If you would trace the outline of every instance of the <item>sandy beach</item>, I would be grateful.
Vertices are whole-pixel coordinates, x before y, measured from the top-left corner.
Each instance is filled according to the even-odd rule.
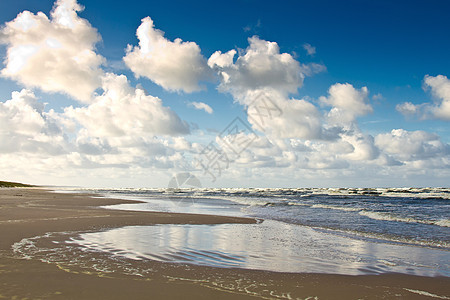
[[[188,214],[123,211],[100,208],[105,205],[132,203],[133,201],[93,197],[88,194],[63,194],[37,188],[0,188],[0,298],[13,299],[164,299],[307,299],[412,299],[450,299],[450,277],[426,277],[398,274],[352,276],[340,275],[284,273],[251,270],[218,268],[172,264],[158,262],[134,260],[123,260],[130,269],[137,264],[147,264],[150,271],[144,274],[131,275],[112,265],[108,271],[99,271],[92,262],[107,259],[104,253],[91,254],[84,256],[75,250],[64,261],[54,262],[36,257],[26,259],[13,249],[13,245],[26,238],[41,237],[48,233],[63,233],[58,242],[44,237],[36,240],[39,247],[52,248],[64,243],[66,239],[81,232],[93,232],[126,226],[165,224],[214,224],[237,223],[255,224],[257,220],[249,218],[228,217]]]

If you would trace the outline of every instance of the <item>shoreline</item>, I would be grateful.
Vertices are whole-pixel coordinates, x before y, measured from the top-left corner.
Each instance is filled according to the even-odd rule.
[[[297,273],[284,273],[239,269],[230,269],[127,260],[122,261],[130,265],[148,263],[148,268],[156,271],[145,275],[126,275],[115,269],[109,273],[96,271],[88,266],[51,263],[44,263],[37,259],[26,260],[17,257],[12,250],[12,245],[24,239],[43,235],[49,232],[90,232],[130,226],[165,224],[202,224],[206,225],[231,223],[254,224],[258,220],[246,218],[173,213],[125,211],[102,208],[100,206],[128,203],[141,203],[139,201],[92,197],[92,194],[83,194],[55,193],[48,189],[34,188],[0,188],[0,231],[2,235],[0,242],[0,297],[20,297],[62,299],[91,299],[102,298],[121,299],[127,297],[142,299],[150,297],[163,298],[209,299],[213,297],[220,299],[247,299],[304,298],[333,299],[340,298],[345,299],[395,297],[406,297],[410,299],[450,299],[450,277],[426,277],[398,274],[364,275],[344,275]],[[84,259],[88,262],[100,258],[100,254]],[[44,246],[53,247],[51,242],[42,242]]]

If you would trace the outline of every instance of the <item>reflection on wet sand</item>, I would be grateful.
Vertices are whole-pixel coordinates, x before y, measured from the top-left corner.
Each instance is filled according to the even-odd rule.
[[[231,267],[282,272],[344,274],[350,275],[377,274],[393,272],[429,276],[450,275],[450,254],[445,250],[353,239],[306,227],[274,221],[266,221],[260,224],[185,225],[135,226],[115,229],[102,232],[82,234],[71,242],[93,250],[98,250],[129,258],[202,265],[216,267]]]

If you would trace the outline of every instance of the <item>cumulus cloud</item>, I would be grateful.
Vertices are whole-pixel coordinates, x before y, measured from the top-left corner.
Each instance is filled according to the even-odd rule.
[[[347,143],[351,146],[351,150],[349,153],[343,154],[343,158],[351,160],[362,161],[368,161],[376,159],[380,154],[379,150],[374,143],[374,138],[370,135],[359,133],[352,134],[348,134],[342,135],[342,141]]]
[[[218,90],[231,93],[236,100],[247,108],[248,121],[254,129],[263,132],[273,139],[278,138],[290,138],[332,140],[340,139],[344,130],[350,135],[358,132],[356,124],[356,118],[372,112],[372,108],[368,101],[368,90],[365,86],[359,90],[348,84],[336,84],[330,87],[328,97],[321,97],[320,102],[332,107],[325,119],[315,105],[304,99],[295,99],[289,95],[297,92],[302,85],[304,77],[327,70],[325,66],[315,63],[301,64],[288,53],[281,53],[277,43],[261,40],[256,35],[248,39],[250,45],[235,58],[237,52],[233,50],[223,53],[217,50],[209,59],[207,64],[219,74],[221,82]],[[365,158],[372,159],[378,156],[377,150],[369,136],[354,136],[351,144],[356,153],[348,158],[357,160]],[[353,133],[348,132],[353,129]]]
[[[213,113],[213,109],[207,104],[202,102],[191,102],[190,101],[189,106],[191,106],[198,110],[203,110],[209,114],[211,114]]]
[[[139,46],[134,46],[128,45],[124,59],[125,63],[134,73],[138,77],[146,77],[167,90],[174,91],[183,91],[189,93],[203,89],[198,85],[200,80],[209,79],[210,71],[206,63],[206,59],[201,55],[200,47],[195,42],[183,42],[180,38],[170,41],[164,37],[164,32],[154,28],[153,20],[149,17],[142,19],[142,23],[137,30],[137,36],[139,40]]]
[[[381,153],[374,143],[373,137],[360,133],[344,136],[340,139],[330,141],[322,140],[313,140],[293,138],[294,139],[276,139],[265,136],[252,136],[241,132],[236,134],[232,134],[215,140],[227,154],[227,156],[233,158],[232,163],[245,168],[282,168],[284,172],[290,169],[296,170],[305,169],[325,170],[340,169],[345,169],[363,164],[388,164],[384,161],[377,162]],[[231,144],[236,144],[249,139],[253,139],[253,142],[248,145],[240,155],[236,158],[234,153],[230,153],[229,148],[230,142],[226,143],[225,141],[232,141]]]
[[[212,54],[208,60],[208,65],[211,69],[217,66],[219,68],[224,68],[229,67],[233,65],[233,59],[236,54],[236,50],[233,49],[225,53],[220,52],[222,51],[217,51]]]
[[[249,45],[244,54],[239,56],[233,64],[233,58],[236,53],[235,49],[225,53],[215,52],[209,59],[208,64],[218,72],[222,81],[219,87],[224,91],[232,92],[236,96],[244,94],[249,90],[257,90],[263,88],[267,89],[270,88],[285,93],[296,93],[298,89],[302,84],[305,76],[299,63],[289,53],[281,53],[277,43],[259,39],[256,35],[248,39]]]
[[[37,179],[53,171],[55,175],[49,183],[72,184],[71,179],[104,178],[107,185],[135,185],[135,177],[145,178],[142,185],[154,184],[154,179],[163,178],[161,186],[165,186],[164,173],[177,167],[193,170],[193,156],[203,151],[201,145],[188,140],[189,126],[157,97],[150,96],[139,84],[135,87],[129,83],[126,76],[104,72],[100,67],[107,65],[102,57],[95,52],[95,45],[100,39],[99,33],[85,20],[76,15],[83,9],[75,0],[58,0],[49,18],[43,13],[32,14],[26,11],[0,29],[0,42],[6,46],[5,68],[1,71],[3,76],[16,80],[29,87],[38,87],[47,92],[62,92],[84,102],[81,107],[67,107],[60,113],[45,110],[45,105],[28,89],[13,93],[11,99],[0,104],[0,168],[14,174],[35,174]],[[358,126],[357,118],[373,112],[367,87],[357,88],[348,83],[331,85],[327,94],[316,102],[294,96],[305,78],[326,70],[325,65],[314,63],[305,64],[298,61],[290,54],[281,52],[277,43],[251,37],[247,48],[225,52],[217,51],[207,60],[202,56],[199,46],[195,42],[169,41],[154,25],[150,18],[144,18],[137,31],[139,46],[129,46],[123,62],[138,76],[146,77],[170,91],[194,92],[201,89],[199,83],[215,71],[220,79],[219,91],[230,93],[245,109],[250,127],[245,131],[210,137],[220,146],[228,149],[233,165],[223,173],[230,178],[256,178],[256,182],[269,173],[281,178],[314,179],[313,184],[321,184],[317,179],[330,178],[359,178],[361,173],[372,176],[373,171],[383,178],[391,174],[419,173],[446,178],[450,166],[450,146],[437,135],[422,131],[409,131],[398,129],[372,136],[361,131]],[[445,76],[425,76],[424,83],[435,98],[435,102],[417,105],[407,102],[397,106],[397,110],[405,114],[449,120],[450,82]],[[213,114],[213,109],[204,102],[190,102],[189,106]],[[230,144],[251,139],[238,156]],[[305,44],[305,50],[313,57],[316,48]],[[148,183],[149,171],[159,170],[152,180]],[[119,70],[124,67],[112,62],[109,69]],[[55,178],[68,178],[69,182],[54,182]],[[130,178],[129,183],[123,183],[124,178]],[[100,87],[103,91],[94,93]]]
[[[247,109],[248,120],[253,128],[262,132],[269,136],[279,138],[300,138],[313,139],[322,137],[321,115],[315,106],[309,102],[301,99],[293,99],[288,98],[284,95],[271,90],[248,92],[244,99],[248,102]]]
[[[50,20],[42,11],[35,14],[28,11],[22,12],[12,21],[6,23],[0,30],[0,43],[7,45],[7,54],[4,62],[6,67],[0,71],[2,76],[15,80],[28,87],[38,87],[47,92],[63,92],[78,100],[89,102],[91,96],[95,89],[99,87],[102,73],[100,68],[105,58],[95,53],[95,44],[100,40],[100,36],[87,20],[78,17],[77,12],[83,11],[83,7],[74,0],[58,0],[52,10]]]
[[[38,152],[46,155],[50,154],[57,155],[65,152],[67,147],[61,124],[60,125],[53,111],[47,112],[44,111],[44,104],[39,102],[33,92],[23,89],[21,92],[12,92],[12,98],[4,103],[0,101],[0,152],[5,153],[20,153],[25,152],[34,153]]]
[[[0,102],[0,132],[15,132],[28,135],[32,135],[41,132],[46,122],[43,116],[43,109],[44,105],[42,103],[38,103],[35,96],[31,91],[25,89],[21,91],[12,93],[12,99],[7,101],[4,103]]]
[[[47,92],[62,92],[86,103],[79,107],[66,107],[60,114],[52,110],[45,111],[45,107],[30,90],[25,89],[12,94],[11,100],[0,102],[0,167],[28,174],[35,172],[42,178],[42,170],[79,178],[78,170],[113,168],[170,168],[183,159],[183,154],[176,151],[191,151],[192,145],[180,136],[189,133],[189,127],[169,107],[165,107],[160,99],[149,95],[140,87],[132,87],[125,76],[105,72],[99,67],[104,63],[104,59],[95,53],[95,44],[101,39],[96,30],[85,20],[78,17],[77,13],[83,9],[76,1],[60,0],[55,3],[50,18],[40,12],[35,14],[25,11],[0,29],[1,43],[6,44],[7,55],[2,75],[16,80],[27,86],[38,87]],[[101,87],[103,91],[100,95],[93,92]],[[9,161],[14,161],[16,165],[11,165]]]
[[[183,160],[183,152],[192,152],[192,145],[181,136],[173,137],[167,135],[189,130],[169,108],[162,107],[159,99],[144,95],[141,90],[135,90],[127,85],[126,78],[109,73],[104,84],[105,94],[97,97],[91,105],[81,108],[68,108],[62,113],[44,110],[44,104],[38,100],[32,92],[25,89],[19,92],[13,92],[11,100],[0,103],[0,168],[24,174],[39,173],[37,180],[50,173],[59,176],[80,178],[77,170],[104,169],[145,168],[149,169],[172,168]],[[114,132],[117,122],[125,122],[124,126]],[[131,115],[125,116],[128,109]],[[160,136],[154,134],[159,130]],[[134,118],[135,123],[130,122]]]
[[[329,88],[328,96],[320,98],[320,102],[331,107],[330,111],[324,115],[314,104],[305,100],[290,98],[283,92],[277,92],[274,88],[265,89],[247,90],[245,94],[237,99],[247,107],[248,120],[252,127],[264,133],[266,142],[262,143],[263,138],[259,137],[234,161],[241,166],[248,168],[272,168],[320,170],[352,169],[365,167],[369,165],[386,165],[393,166],[402,164],[387,153],[383,153],[375,143],[373,136],[361,132],[357,123],[357,117],[372,112],[372,108],[368,101],[369,90],[365,87],[358,89],[349,84],[335,84]],[[233,136],[225,139],[235,140]],[[263,145],[264,149],[258,145]]]
[[[301,64],[288,53],[281,53],[277,43],[261,40],[256,35],[248,39],[249,45],[245,50],[240,52],[235,61],[234,58],[237,54],[236,50],[231,50],[225,53],[218,51],[212,54],[208,61],[208,65],[217,72],[221,80],[219,91],[231,93],[236,100],[247,108],[248,120],[255,130],[259,130],[270,136],[281,138],[295,137],[300,138],[323,138],[324,133],[321,127],[321,115],[315,106],[306,100],[290,98],[289,94],[296,93],[301,86],[305,77],[324,70],[324,66],[317,64],[311,64],[307,65]]]
[[[419,114],[420,108],[421,107],[410,102],[403,102],[405,103],[397,104],[396,106],[396,110],[402,114],[406,116],[411,116]]]
[[[437,157],[444,157],[450,155],[450,145],[442,142],[438,135],[422,131],[407,131],[403,129],[395,129],[388,133],[380,134],[375,137],[375,142],[377,146],[385,152],[392,155],[401,161],[410,161],[425,160]]]
[[[340,125],[353,123],[358,116],[362,116],[372,112],[373,110],[370,104],[368,104],[368,96],[369,90],[365,87],[363,87],[359,90],[355,89],[350,83],[343,84],[337,83],[330,87],[328,91],[328,97],[320,96],[320,102],[333,107],[328,114],[329,123],[334,124],[338,124]]]
[[[381,152],[375,144],[373,136],[364,133],[360,131],[357,121],[357,117],[365,115],[372,112],[373,108],[369,103],[369,91],[366,86],[357,90],[353,85],[346,83],[345,84],[337,83],[328,88],[328,96],[323,96],[319,98],[320,103],[332,107],[326,115],[326,122],[324,126],[328,128],[331,133],[335,133],[338,137],[336,140],[328,143],[328,149],[333,149],[332,152],[334,152],[339,160],[350,161],[369,162],[379,158]]]
[[[65,114],[70,117],[76,120],[94,136],[106,137],[111,136],[141,135],[176,135],[189,133],[189,128],[173,111],[163,105],[160,99],[146,94],[144,90],[131,87],[126,76],[107,73],[103,79],[102,87],[105,93],[96,97],[93,103],[88,106],[76,108],[70,107],[65,109]]]
[[[431,93],[438,99],[434,106],[431,107],[431,111],[436,118],[448,121],[450,121],[450,80],[446,76],[440,75],[434,77],[427,75],[424,80],[426,85],[431,88]]]
[[[395,109],[405,116],[416,116],[421,119],[438,119],[446,121],[450,121],[450,80],[446,76],[440,75],[434,77],[427,75],[424,78],[424,87],[430,89],[432,94],[436,99],[434,103],[430,103],[414,104],[410,102],[405,102],[397,105]]]

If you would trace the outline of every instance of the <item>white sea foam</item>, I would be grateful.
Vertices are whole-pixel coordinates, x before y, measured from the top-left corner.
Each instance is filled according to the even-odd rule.
[[[449,297],[443,296],[438,295],[434,294],[424,291],[417,290],[405,288],[403,289],[413,293],[425,296],[441,299],[450,299]]]
[[[214,196],[208,195],[204,197],[206,197],[210,199],[225,200],[233,202],[239,204],[253,206],[262,206],[266,205],[270,203],[267,198],[255,197],[245,197],[225,196]]]
[[[362,210],[358,208],[346,207],[330,205],[318,204],[316,204],[311,206],[313,208],[323,208],[327,209],[338,210],[352,212],[360,211]]]
[[[423,240],[417,240],[396,236],[381,234],[373,232],[369,233],[355,230],[347,230],[331,228],[312,227],[316,230],[320,231],[324,231],[335,235],[342,236],[359,239],[360,238],[372,240],[377,240],[387,242],[391,242],[395,243],[425,247],[437,248],[450,250],[450,243],[442,241],[438,242],[437,241]]]
[[[182,188],[179,190],[198,193],[196,195],[213,196],[210,194],[236,196],[236,195],[243,196],[246,194],[249,196],[268,197],[281,197],[295,193],[300,197],[305,197],[318,195],[341,196],[375,196],[398,197],[410,197],[426,199],[434,198],[450,200],[450,188]],[[115,193],[137,193],[148,192],[164,194],[168,193],[168,188],[127,188],[111,189],[79,188],[65,188],[61,187],[56,189],[60,191],[72,192],[76,191],[80,192]]]
[[[446,188],[388,188],[383,190],[382,195],[389,197],[412,197],[425,199],[434,198],[446,199],[446,200],[450,199],[450,189]]]
[[[382,212],[378,212],[364,210],[359,212],[359,214],[368,217],[372,219],[386,221],[392,221],[410,223],[418,223],[431,225],[435,225],[443,227],[450,227],[450,220],[446,219],[436,220],[423,220],[417,219],[410,217],[402,217],[395,214]]]
[[[443,220],[436,221],[436,223],[435,224],[442,227],[450,227],[450,220],[448,219],[441,219]]]
[[[382,221],[383,230],[388,236],[378,238],[391,240],[390,236],[405,237],[404,243],[428,243],[434,247],[449,247],[447,240],[443,239],[442,231],[450,227],[450,219],[442,214],[449,207],[445,201],[450,197],[450,189],[446,188],[298,188],[294,189],[276,188],[215,188],[181,189],[178,194],[165,188],[157,189],[93,189],[89,190],[112,197],[140,200],[148,203],[141,205],[135,204],[116,206],[116,209],[169,211],[185,213],[220,214],[259,217],[267,220],[274,219],[288,223],[303,224],[324,228],[354,230],[363,230],[378,232],[378,228],[368,228],[366,224],[373,224],[372,219]],[[178,205],[173,201],[174,194],[178,197],[189,197],[194,205],[187,207]],[[421,226],[421,230],[411,242],[409,231],[412,224],[427,224],[435,226]],[[345,212],[345,219],[340,218]]]

